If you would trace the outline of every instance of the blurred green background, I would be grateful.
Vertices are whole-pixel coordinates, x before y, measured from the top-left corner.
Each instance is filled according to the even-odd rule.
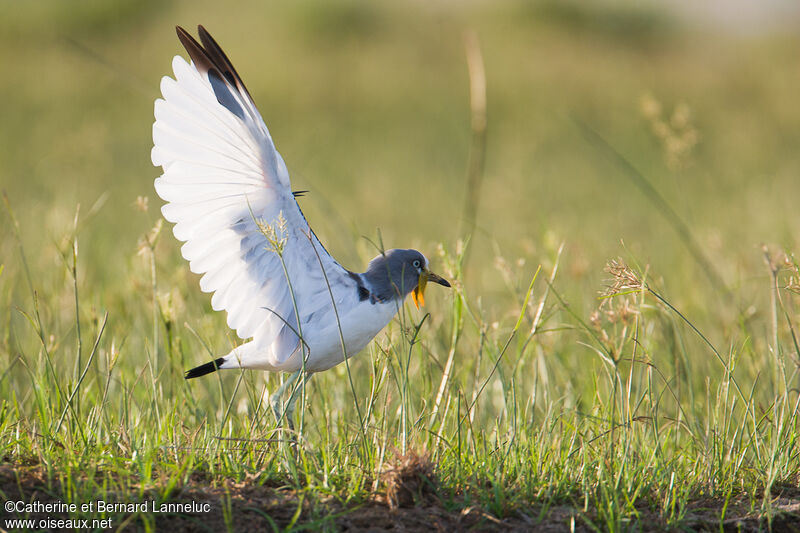
[[[621,255],[649,266],[676,302],[690,311],[720,300],[709,290],[709,281],[670,225],[601,148],[586,139],[577,123],[588,124],[635,165],[672,205],[729,287],[737,291],[738,310],[765,296],[770,277],[762,264],[761,242],[797,251],[800,186],[800,37],[797,9],[781,1],[737,16],[688,3],[653,5],[636,2],[433,2],[375,3],[350,1],[240,2],[233,7],[215,2],[65,1],[0,2],[0,100],[0,184],[21,224],[22,236],[39,291],[56,290],[70,282],[62,261],[78,203],[81,211],[79,278],[95,308],[123,313],[130,286],[147,290],[146,266],[137,256],[137,242],[154,224],[160,205],[151,182],[160,173],[150,163],[153,100],[159,96],[159,78],[171,74],[171,56],[182,53],[173,26],[204,24],[226,50],[248,86],[290,170],[294,188],[312,190],[300,203],[320,238],[345,267],[360,271],[375,252],[362,235],[375,239],[378,228],[387,247],[418,247],[436,262],[437,242],[453,250],[461,227],[470,141],[469,91],[463,31],[476,31],[485,63],[488,100],[488,143],[476,234],[465,280],[491,318],[518,312],[508,304],[508,285],[526,287],[537,264],[549,265],[560,242],[566,243],[559,284],[574,306],[587,315],[596,305],[607,259]],[[173,286],[195,311],[210,307],[180,258],[178,243],[164,234],[159,242],[161,283]],[[0,237],[5,324],[12,320],[12,307],[29,299],[5,214]],[[136,209],[137,196],[149,196],[149,212]],[[212,322],[223,329],[224,316],[213,316]]]

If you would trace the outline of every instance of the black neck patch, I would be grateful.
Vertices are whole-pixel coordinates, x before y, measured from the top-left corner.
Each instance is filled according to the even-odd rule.
[[[359,301],[364,301],[370,299],[371,295],[369,290],[363,285],[362,281],[361,276],[353,272],[348,271],[348,275],[356,282],[357,286],[357,290]]]
[[[358,286],[358,289],[359,301],[363,301],[369,299],[370,297],[370,293],[368,289],[362,285],[363,286]]]

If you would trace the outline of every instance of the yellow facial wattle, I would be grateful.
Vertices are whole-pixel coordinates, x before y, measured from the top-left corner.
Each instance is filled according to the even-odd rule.
[[[425,305],[424,297],[424,293],[425,287],[427,283],[427,277],[424,272],[420,273],[417,287],[413,290],[412,295],[415,305],[418,308]]]

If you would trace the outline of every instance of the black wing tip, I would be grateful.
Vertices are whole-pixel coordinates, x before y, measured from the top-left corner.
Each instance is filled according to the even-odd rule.
[[[201,24],[197,26],[198,34],[201,40],[205,45],[207,41],[215,42],[213,43],[216,44],[216,42],[211,35],[204,26]]]
[[[179,25],[175,25],[176,33],[179,39],[188,52],[190,47],[191,49],[193,44],[199,46],[196,40],[186,29]]]
[[[225,361],[225,357],[221,357],[213,361],[199,366],[186,371],[185,375],[185,379],[190,379],[203,376],[214,372],[218,370]]]
[[[220,78],[224,78],[231,86],[231,90],[235,90],[252,100],[243,82],[225,53],[216,41],[202,24],[197,26],[199,42],[181,26],[176,26],[176,30],[179,40],[189,54],[197,69],[204,73],[216,71]]]
[[[181,25],[177,25],[175,26],[176,32],[179,36],[183,34],[188,35],[190,35],[188,31],[182,26]],[[203,25],[197,25],[198,33],[204,33],[208,34],[208,32]]]
[[[213,64],[202,47],[192,35],[181,26],[176,26],[176,32],[179,40],[197,67],[201,67],[206,70],[214,66]]]

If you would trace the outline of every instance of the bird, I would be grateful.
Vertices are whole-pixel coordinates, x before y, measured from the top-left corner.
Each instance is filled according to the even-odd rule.
[[[155,191],[165,203],[160,212],[170,224],[192,272],[202,275],[199,282],[202,292],[212,293],[212,310],[227,312],[227,323],[244,342],[225,355],[186,371],[185,379],[197,378],[222,369],[253,369],[292,374],[271,396],[270,402],[277,421],[286,419],[291,429],[295,393],[284,408],[280,399],[289,385],[333,367],[361,351],[394,318],[410,293],[417,308],[424,303],[424,293],[428,281],[450,288],[450,282],[430,270],[428,258],[414,249],[387,249],[371,260],[363,274],[344,269],[326,250],[309,225],[295,198],[309,191],[292,191],[288,170],[252,98],[226,54],[203,26],[198,26],[199,42],[179,25],[176,33],[191,62],[176,54],[172,61],[173,78],[165,75],[160,82],[161,97],[154,104],[152,163],[164,171],[154,182]]]

